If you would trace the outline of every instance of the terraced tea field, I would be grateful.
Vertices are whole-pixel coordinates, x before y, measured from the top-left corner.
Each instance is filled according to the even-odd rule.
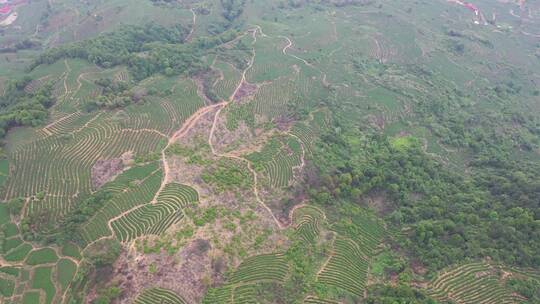
[[[334,247],[332,255],[323,269],[319,274],[317,278],[319,282],[326,284],[335,286],[346,290],[358,296],[362,296],[366,285],[367,272],[368,268],[368,257],[363,255],[358,244],[350,240],[338,238],[334,242]]]
[[[498,266],[484,262],[466,264],[448,269],[440,273],[429,285],[428,289],[431,296],[442,301],[447,299],[460,303],[525,303],[526,299],[514,293],[505,285],[505,281],[513,277],[534,277],[534,273],[529,273],[525,271],[517,269],[514,271],[508,270],[504,270]]]
[[[164,189],[160,192],[156,203],[148,203],[124,214],[111,222],[112,228],[116,237],[123,242],[128,242],[143,235],[159,235],[166,231],[171,226],[179,222],[184,216],[182,208],[190,204],[198,201],[198,193],[192,188],[178,184],[167,184]]]
[[[139,304],[185,304],[186,302],[180,297],[173,292],[169,290],[160,288],[152,288],[144,291],[138,296],[134,303]]]
[[[138,304],[291,303],[323,304],[352,303],[535,303],[539,301],[537,179],[540,171],[538,127],[540,6],[533,1],[295,0],[188,0],[40,1],[1,1],[0,18],[0,304],[134,303]]]

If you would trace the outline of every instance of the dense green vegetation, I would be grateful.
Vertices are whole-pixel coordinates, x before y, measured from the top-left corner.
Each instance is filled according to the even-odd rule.
[[[405,285],[400,285],[396,287],[393,287],[385,285],[375,285],[370,287],[368,291],[369,296],[366,300],[366,303],[373,304],[384,304],[407,303],[431,304],[442,303],[436,301],[425,295],[419,291],[414,289],[409,286]]]
[[[20,126],[37,126],[45,122],[48,117],[48,108],[55,104],[55,99],[52,94],[52,86],[48,84],[43,85],[35,91],[30,93],[25,90],[32,80],[29,76],[22,79],[9,82],[5,88],[4,94],[0,98],[0,137],[4,137],[6,133],[11,127]]]
[[[361,200],[363,195],[382,192],[386,196],[385,207],[389,221],[399,227],[411,227],[411,232],[398,239],[401,245],[433,270],[470,258],[492,257],[505,263],[538,267],[540,260],[538,244],[528,242],[539,237],[539,222],[534,220],[538,208],[523,198],[535,197],[535,181],[532,173],[526,174],[519,171],[514,173],[523,177],[519,182],[514,179],[501,177],[500,181],[508,184],[506,194],[501,187],[492,188],[496,168],[478,172],[475,177],[461,175],[453,172],[425,154],[419,144],[395,147],[387,137],[357,132],[343,132],[342,134],[332,133],[322,137],[319,148],[326,152],[319,154],[319,168],[323,174],[318,180],[308,181],[309,190],[314,200],[322,204],[332,204],[339,198]],[[515,194],[523,197],[518,204],[508,204],[508,198]],[[487,184],[480,177],[489,175],[491,183]],[[530,165],[527,170],[536,170]],[[363,151],[359,155],[353,151]]]
[[[63,58],[80,58],[106,68],[121,65],[127,65],[135,79],[141,80],[157,73],[162,73],[168,76],[177,75],[193,75],[208,68],[201,59],[206,51],[220,44],[225,43],[235,38],[238,33],[234,30],[226,31],[215,37],[202,37],[190,43],[183,43],[189,31],[180,25],[169,28],[150,23],[143,26],[125,26],[113,32],[102,34],[95,38],[51,49],[40,56],[30,68],[34,68],[42,64],[51,64]]]
[[[65,1],[22,1],[12,8],[18,15],[0,16],[0,190],[0,260],[0,303],[18,303],[261,303],[352,304],[540,303],[540,192],[539,45],[540,5],[533,1],[473,1],[478,10],[458,1],[352,0],[153,0]]]

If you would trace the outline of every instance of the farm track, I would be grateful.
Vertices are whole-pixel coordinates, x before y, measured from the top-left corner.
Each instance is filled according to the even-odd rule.
[[[156,204],[159,195],[171,179],[171,169],[167,159],[166,152],[170,146],[188,134],[200,119],[211,113],[214,115],[208,139],[212,154],[218,157],[228,158],[237,160],[246,164],[248,169],[253,176],[253,190],[256,199],[260,206],[268,212],[278,228],[283,230],[290,225],[281,223],[261,197],[259,190],[259,178],[250,161],[238,154],[234,155],[236,151],[224,154],[219,153],[213,146],[213,137],[217,127],[217,123],[222,110],[235,101],[235,97],[241,89],[247,82],[247,74],[254,65],[256,54],[255,45],[257,42],[257,36],[267,37],[259,26],[256,26],[240,36],[252,35],[253,39],[252,44],[252,55],[248,66],[242,71],[242,76],[228,100],[202,107],[185,120],[179,129],[172,134],[166,134],[158,130],[150,129],[124,129],[121,131],[151,132],[168,139],[167,143],[161,151],[161,160],[163,168],[163,175],[161,183],[153,198],[149,203]],[[64,61],[65,69],[63,76],[63,94],[58,98],[61,100],[60,104],[65,102],[79,91],[83,85],[82,81],[90,81],[84,77],[94,72],[81,73],[76,79],[76,87],[70,88],[68,82],[68,78],[73,71],[67,60]],[[87,245],[93,244],[100,240],[114,238],[114,231],[112,228],[112,222],[141,207],[140,205],[125,211],[107,221],[107,225],[113,235],[100,237]],[[41,130],[48,136],[52,136],[56,133],[50,129],[77,114],[80,112],[76,112],[60,118],[50,123]],[[298,166],[293,167],[294,170],[302,170],[305,165],[305,157],[306,153],[303,142],[294,134],[286,133],[287,135],[292,136],[299,141],[302,149],[301,162]],[[316,69],[313,65],[303,59],[287,53],[287,49],[292,47],[293,43],[290,39],[286,37],[288,44],[282,50],[285,55],[293,57],[305,63],[306,65]],[[101,112],[93,117],[82,126],[77,129],[70,132],[72,134],[79,132],[88,126],[101,116]],[[287,215],[292,224],[292,215],[295,210],[306,205],[300,204],[289,211]],[[194,27],[196,20],[196,14],[194,14]],[[198,92],[199,95],[204,95],[204,92]]]
[[[218,153],[215,149],[212,142],[219,116],[222,110],[227,107],[230,103],[234,102],[234,98],[244,83],[246,83],[246,74],[252,67],[254,63],[256,54],[255,48],[253,47],[252,52],[253,54],[249,64],[243,72],[238,85],[225,104],[216,112],[209,137],[208,142],[212,152],[215,156],[233,159],[246,163],[248,169],[253,176],[253,189],[257,202],[269,213],[279,229],[285,229],[290,225],[283,225],[276,217],[273,212],[260,197],[257,172],[253,169],[252,164],[249,160],[237,155],[234,151],[229,153],[223,154]],[[301,61],[306,65],[322,73],[323,75],[323,82],[326,83],[326,75],[304,59],[287,53],[287,49],[291,48],[293,44],[289,37],[279,36],[288,40],[288,44],[282,49],[282,53],[287,56],[290,56]],[[292,169],[301,170],[305,167],[305,150],[304,145],[300,139],[295,135],[287,132],[286,134],[295,138],[299,141],[302,151],[301,164]],[[257,32],[259,32],[262,37],[268,37],[262,30],[260,26],[255,25],[255,29],[251,30],[253,37],[252,46],[257,42]],[[295,210],[307,205],[305,204],[299,204],[291,209],[288,214],[289,223],[292,223],[292,215]]]
[[[279,229],[283,229],[285,228],[275,216],[271,209],[270,209],[260,197],[258,189],[258,177],[256,171],[252,167],[252,165],[250,161],[244,158],[230,154],[221,154],[216,151],[212,143],[213,135],[215,132],[217,121],[222,110],[227,107],[230,103],[234,102],[234,98],[242,86],[246,81],[246,75],[253,65],[255,60],[256,54],[255,48],[253,46],[252,51],[252,57],[249,64],[243,72],[240,80],[234,91],[229,98],[219,110],[215,114],[211,129],[208,140],[208,143],[211,149],[212,154],[219,157],[234,159],[238,160],[247,164],[247,168],[253,176],[253,191],[255,195],[257,201],[271,216],[273,220]],[[251,30],[253,39],[252,45],[254,46],[257,41],[256,35],[259,30],[262,36],[266,36],[258,26],[255,30]]]
[[[285,36],[278,36],[287,40],[287,45],[283,47],[282,52],[285,56],[289,56],[303,62],[305,65],[319,72],[321,76],[321,83],[326,87],[330,87],[331,85],[332,84],[327,81],[327,74],[304,59],[295,55],[288,53],[287,50],[291,48],[293,46],[293,42],[292,41],[289,37]],[[336,31],[336,40],[337,38],[337,29]]]
[[[192,24],[192,26],[190,32],[186,38],[185,41],[187,42],[191,42],[196,26],[197,15],[196,14],[192,7],[190,10],[193,15]]]
[[[317,277],[325,270],[327,266],[335,255],[336,253],[334,248],[336,237],[337,239],[337,234],[334,232],[332,235],[332,242],[331,246],[332,250],[329,253],[327,258],[323,263],[320,268],[317,272],[315,276],[316,277]]]

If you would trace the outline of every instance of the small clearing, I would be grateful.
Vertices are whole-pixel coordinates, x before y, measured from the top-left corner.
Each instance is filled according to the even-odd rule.
[[[91,170],[91,177],[92,185],[94,189],[98,189],[106,183],[114,179],[118,174],[122,172],[129,163],[132,158],[132,153],[128,152],[123,154],[120,158],[106,159],[102,159],[97,161],[94,165]]]

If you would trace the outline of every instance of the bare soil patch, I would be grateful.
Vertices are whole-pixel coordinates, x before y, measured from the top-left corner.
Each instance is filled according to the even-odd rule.
[[[98,189],[106,183],[112,180],[120,173],[124,170],[126,166],[130,164],[132,157],[132,152],[125,152],[120,158],[106,159],[102,159],[97,161],[94,165],[91,170],[91,177],[92,185],[94,189]]]
[[[412,260],[410,263],[411,268],[415,274],[423,275],[427,273],[427,269],[426,268],[420,261],[416,260]]]
[[[366,206],[375,210],[379,215],[383,216],[388,214],[392,212],[395,208],[393,203],[387,196],[384,192],[374,192],[376,193],[371,193],[365,197],[364,202]]]
[[[242,100],[253,96],[256,92],[258,88],[256,84],[251,84],[245,81],[244,80],[236,92],[233,98],[233,101],[238,102]]]
[[[274,123],[276,124],[277,129],[283,132],[289,131],[293,126],[295,124],[295,120],[294,117],[286,115],[281,115],[274,119]]]
[[[132,303],[140,291],[152,287],[158,287],[170,289],[181,295],[189,303],[200,303],[207,289],[207,277],[214,277],[218,275],[213,273],[213,269],[219,269],[219,267],[212,267],[212,260],[209,253],[212,248],[211,243],[204,239],[195,239],[188,244],[177,254],[172,256],[164,252],[157,254],[124,253],[115,264],[114,269],[115,279],[123,292],[118,303]]]
[[[48,32],[55,32],[65,27],[75,23],[77,20],[77,12],[73,10],[62,10],[52,16],[51,15],[48,19],[47,25],[44,30]]]

